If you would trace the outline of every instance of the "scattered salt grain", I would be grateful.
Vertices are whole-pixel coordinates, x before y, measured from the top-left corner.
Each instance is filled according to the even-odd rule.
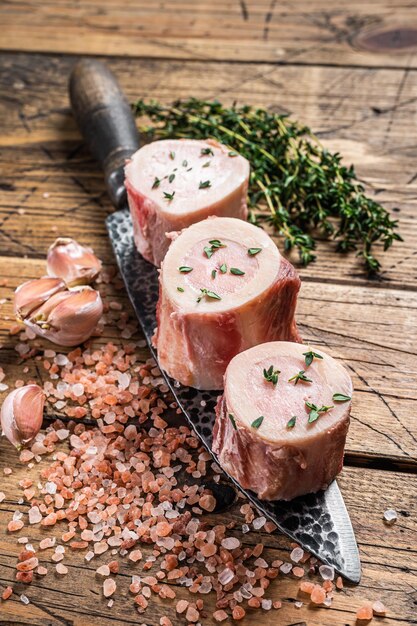
[[[261,517],[255,518],[252,523],[255,530],[259,530],[264,526],[266,522],[266,518],[262,516]]]
[[[295,608],[299,609],[303,606],[303,602],[300,601],[296,601],[294,604]]]
[[[23,604],[28,605],[30,602],[29,598],[26,595],[22,594],[20,596],[20,600]]]
[[[282,573],[286,575],[287,574],[291,572],[292,568],[292,564],[287,562],[288,563],[283,563],[279,568]]]
[[[61,575],[66,575],[68,572],[68,568],[64,565],[62,563],[58,563],[55,568],[57,573]]]
[[[42,515],[39,510],[38,506],[35,506],[28,510],[29,524],[35,524],[39,523],[42,519]]]
[[[385,511],[383,516],[385,521],[387,525],[392,525],[396,522],[398,517],[397,512],[393,509],[389,509]]]
[[[326,565],[321,565],[319,568],[319,573],[323,580],[328,580],[333,581],[334,579],[335,572],[333,567]]]
[[[239,547],[240,545],[240,541],[236,538],[232,537],[228,537],[228,538],[223,539],[221,543],[222,547],[228,550],[233,550]]]
[[[79,397],[83,395],[84,393],[84,385],[80,383],[77,383],[72,386],[72,394],[73,392],[74,396]]]
[[[109,597],[115,593],[116,589],[116,582],[111,578],[107,578],[103,583],[103,593],[105,597]]]
[[[382,602],[378,600],[373,603],[372,608],[374,614],[380,616],[385,616],[386,614],[386,608]]]
[[[297,547],[293,549],[290,555],[290,559],[295,563],[299,563],[304,556],[304,550],[299,547]]]
[[[110,575],[110,569],[108,565],[106,564],[105,564],[101,566],[96,570],[96,574],[97,574],[100,576],[106,577]]]

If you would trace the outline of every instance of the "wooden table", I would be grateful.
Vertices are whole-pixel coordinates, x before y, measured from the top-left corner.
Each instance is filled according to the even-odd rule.
[[[299,583],[289,577],[274,581],[277,597],[285,598],[281,612],[250,614],[244,623],[321,626],[347,626],[355,623],[355,610],[367,600],[383,599],[390,614],[382,623],[399,626],[417,624],[416,558],[417,438],[416,402],[417,272],[417,56],[417,5],[396,0],[357,0],[332,6],[325,0],[281,2],[274,0],[167,0],[115,0],[20,2],[12,0],[1,5],[0,188],[0,231],[1,277],[7,284],[1,289],[0,358],[10,384],[22,376],[22,366],[14,347],[18,339],[10,334],[13,289],[23,281],[43,274],[45,252],[57,234],[73,237],[93,247],[106,264],[114,263],[103,220],[111,209],[98,168],[85,150],[70,113],[67,95],[67,78],[75,60],[82,55],[104,56],[131,100],[144,95],[166,101],[190,95],[271,106],[308,123],[331,150],[339,150],[369,184],[379,201],[397,213],[404,242],[383,255],[381,280],[369,281],[355,256],[337,256],[331,243],[320,244],[317,262],[300,271],[303,282],[297,313],[303,336],[344,361],[353,377],[355,393],[345,468],[339,480],[360,545],[363,573],[361,585],[338,594],[331,609],[294,608]],[[24,586],[8,602],[0,604],[0,623],[34,626],[156,624],[165,610],[162,600],[142,617],[137,615],[130,600],[119,597],[110,611],[102,597],[93,571],[77,555],[69,557],[70,573],[64,580],[50,575],[24,590],[32,602],[26,607],[17,599]],[[8,442],[0,440],[1,490],[7,494],[0,509],[0,587],[13,582],[18,546],[4,529],[22,494],[17,484],[27,473]],[[282,535],[251,532],[244,537],[248,546],[263,540],[269,554],[288,557],[288,542]],[[388,528],[382,520],[384,510],[391,507],[399,511],[398,523]],[[109,327],[100,342],[117,339],[116,329]],[[130,571],[126,564],[121,577],[127,590]],[[175,625],[180,623],[171,605],[167,610]],[[6,465],[15,468],[11,476],[2,475]],[[26,378],[37,374],[32,364]],[[232,520],[236,508],[226,514]],[[32,530],[34,542],[40,531]]]

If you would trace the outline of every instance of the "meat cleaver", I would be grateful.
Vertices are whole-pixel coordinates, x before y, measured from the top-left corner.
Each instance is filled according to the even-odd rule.
[[[135,248],[132,227],[124,183],[124,163],[139,147],[139,136],[131,109],[111,71],[102,62],[91,59],[78,61],[70,75],[69,92],[73,113],[82,134],[92,154],[102,167],[109,195],[116,211],[107,218],[107,227],[116,258],[130,299],[135,310],[151,352],[157,361],[157,355],[151,341],[156,324],[156,307],[158,295],[158,270],[142,258]],[[325,491],[297,498],[289,502],[271,502],[259,500],[253,492],[244,490],[233,479],[228,477],[262,514],[275,523],[280,531],[353,583],[360,583],[361,570],[358,549],[348,513],[336,480]],[[218,392],[202,391],[183,386],[164,374],[166,382],[192,428],[217,462],[216,456],[212,451],[212,433]]]

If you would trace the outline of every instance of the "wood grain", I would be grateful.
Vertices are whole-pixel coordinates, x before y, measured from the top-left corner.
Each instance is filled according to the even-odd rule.
[[[415,611],[415,591],[417,531],[416,516],[417,476],[349,468],[345,468],[339,481],[356,532],[361,554],[363,573],[360,587],[349,587],[336,595],[332,609],[313,609],[306,604],[300,609],[294,609],[294,601],[304,599],[298,592],[298,582],[290,577],[280,577],[272,582],[266,597],[283,599],[283,609],[270,614],[250,611],[244,623],[256,625],[278,623],[282,626],[293,626],[300,623],[310,626],[350,626],[355,624],[355,611],[366,601],[382,600],[388,608],[388,616],[382,623],[387,626],[410,626],[417,623]],[[40,561],[50,569],[46,578],[38,577],[31,586],[16,585],[16,595],[1,605],[0,624],[40,625],[57,626],[63,623],[75,626],[102,626],[146,623],[156,625],[162,615],[167,614],[175,625],[183,622],[176,615],[172,602],[153,598],[149,608],[143,616],[136,615],[128,588],[131,574],[140,573],[141,567],[119,558],[122,570],[117,576],[118,592],[113,609],[108,609],[102,595],[100,581],[94,574],[96,567],[111,560],[108,555],[103,555],[88,563],[83,560],[84,552],[67,550],[64,561],[70,572],[65,578],[54,574],[54,566],[49,563],[51,550],[38,553]],[[0,445],[0,473],[6,465],[14,467],[14,475],[2,478],[2,488],[7,498],[0,506],[0,527],[4,528],[16,508],[26,512],[27,505],[18,505],[21,491],[16,485],[24,477],[37,475],[37,468],[30,470],[16,462],[15,451],[3,440]],[[264,544],[267,558],[288,560],[289,543],[282,535],[262,532],[251,532],[243,536],[239,530],[243,520],[237,504],[231,509],[221,515],[206,515],[206,521],[211,525],[233,521],[237,523],[235,535],[251,547],[260,542]],[[16,558],[20,548],[16,542],[17,536],[28,536],[35,548],[42,537],[55,535],[58,540],[65,529],[65,524],[51,529],[30,526],[13,535],[0,534],[0,581],[2,585],[13,583]],[[387,528],[382,519],[384,510],[395,505],[400,514],[396,525]],[[205,607],[210,615],[214,606],[214,597],[204,596]],[[22,605],[18,598],[19,593],[25,593],[32,601],[28,607]],[[178,599],[190,597],[185,589],[174,586]],[[148,546],[140,545],[144,555],[152,552]],[[210,617],[204,620],[204,624],[214,624]]]
[[[415,320],[417,312],[417,293],[411,292],[305,282],[302,287],[297,310],[297,317],[304,340],[320,347],[345,363],[353,379],[355,394],[347,446],[347,461],[354,464],[364,460],[383,459],[417,471],[417,423],[410,419],[417,396],[415,385],[417,366],[412,348],[417,339]],[[47,374],[35,371],[33,362],[27,362],[31,369],[26,378],[22,373],[19,355],[12,349],[19,341],[18,335],[10,337],[8,331],[13,321],[12,303],[13,291],[20,283],[34,277],[40,277],[45,271],[45,261],[40,259],[20,259],[0,257],[0,264],[5,268],[3,274],[8,283],[7,287],[0,288],[0,298],[6,299],[1,309],[0,341],[4,346],[1,352],[9,377],[6,382],[21,378],[26,379]],[[117,338],[117,329],[107,325],[99,343]],[[91,232],[83,240],[95,247],[96,239]],[[108,241],[105,258],[111,259],[110,245]],[[119,299],[120,295],[113,291],[106,297]],[[131,307],[124,296],[122,302],[126,308]],[[52,243],[55,234],[50,233],[48,243]],[[392,319],[396,319],[396,326],[392,326]],[[408,341],[404,345],[404,335]]]
[[[48,0],[44,2],[11,0],[3,5],[0,15],[2,26],[1,49],[6,50],[19,50],[79,54],[94,54],[181,59],[218,60],[344,65],[416,67],[415,53],[417,41],[417,9],[414,4],[385,0],[354,1],[330,6],[325,0],[286,2],[272,0],[202,0],[197,3],[187,0],[170,0],[166,2],[139,0],[92,0],[82,3],[68,2],[64,0]]]
[[[417,183],[415,160],[417,150],[412,138],[417,118],[417,73],[383,69],[379,70],[262,66],[258,65],[162,61],[109,60],[109,61],[129,99],[145,96],[168,102],[177,97],[195,96],[251,103],[293,113],[296,118],[312,127],[327,147],[344,153],[346,164],[354,163],[361,178],[371,184],[370,192],[400,218],[400,231],[405,241],[381,256],[383,270],[379,286],[416,289]],[[67,79],[74,60],[65,58],[23,55],[3,55],[0,59],[0,115],[9,121],[0,133],[0,184],[0,240],[5,254],[42,256],[50,237],[51,226],[71,236],[85,236],[84,223],[94,235],[99,254],[104,254],[106,245],[103,217],[110,209],[101,174],[83,147],[68,108]],[[302,279],[368,284],[361,263],[351,254],[344,257],[336,255],[331,241],[318,244],[318,261],[301,271]]]

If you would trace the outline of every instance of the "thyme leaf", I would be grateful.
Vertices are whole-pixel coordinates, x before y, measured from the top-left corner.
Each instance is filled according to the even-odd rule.
[[[294,384],[296,385],[300,380],[306,382],[312,382],[312,380],[305,375],[305,371],[303,370],[302,370],[288,380],[288,382],[295,381]]]
[[[297,416],[292,416],[288,422],[286,427],[289,429],[293,428],[295,426],[296,422]]]
[[[346,402],[351,400],[351,397],[344,394],[339,393],[335,393],[334,395],[333,393],[332,400],[335,402]]]
[[[230,268],[230,273],[234,275],[243,275],[246,273],[238,268],[231,267],[233,268]]]
[[[278,370],[274,370],[274,368],[272,364],[268,369],[263,368],[263,375],[264,379],[268,382],[270,382],[275,386],[278,382],[278,377],[281,372]]]
[[[257,418],[251,423],[251,427],[255,429],[258,429],[261,425],[264,419],[264,416],[261,416]]]
[[[315,358],[319,359],[323,359],[323,356],[310,350],[310,351],[303,353],[303,356],[305,356],[305,361],[306,367],[309,367]]]

